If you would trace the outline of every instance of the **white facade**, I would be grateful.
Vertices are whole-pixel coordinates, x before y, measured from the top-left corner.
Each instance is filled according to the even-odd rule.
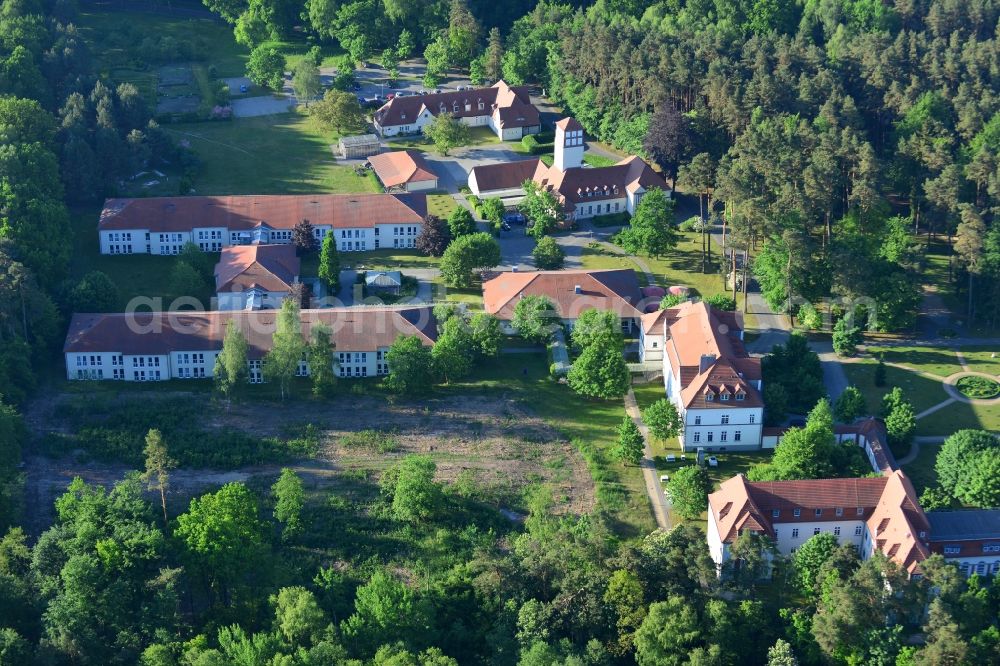
[[[231,310],[264,309],[279,309],[283,300],[288,296],[289,292],[285,291],[268,291],[260,289],[250,289],[246,291],[220,292],[216,293],[216,304],[214,309],[225,311]]]
[[[671,369],[668,356],[663,354],[665,390],[666,396],[675,406],[682,419],[683,427],[678,437],[682,451],[693,451],[703,447],[706,451],[746,450],[760,449],[762,443],[763,407],[740,407],[740,401],[732,399],[724,406],[709,408],[685,408],[681,395],[681,386]],[[751,382],[759,391],[759,382]],[[643,347],[648,343],[644,340]]]
[[[376,120],[374,125],[378,133],[383,137],[388,137],[406,134],[422,133],[424,126],[432,120],[434,116],[425,107],[412,121],[403,115],[404,123],[396,125],[380,126]]]
[[[232,230],[217,227],[195,228],[188,232],[150,232],[144,229],[107,231],[103,230],[99,232],[101,254],[135,254],[178,255],[186,243],[193,242],[206,252],[217,252],[228,246],[256,244],[286,244],[292,242],[292,231],[288,229],[272,229],[264,223],[250,230]],[[421,223],[406,224],[377,224],[372,227],[350,227],[334,229],[331,225],[316,225],[313,233],[319,242],[331,231],[335,231],[339,252],[365,251],[384,248],[413,248],[422,227]]]
[[[555,130],[553,166],[560,171],[565,171],[570,168],[580,167],[583,163],[583,157],[585,149],[585,143],[582,129],[571,129],[567,130],[557,125]]]
[[[196,351],[181,351],[158,355],[126,355],[113,352],[86,353],[66,352],[67,380],[114,380],[131,382],[162,381],[173,379],[197,379],[213,377],[216,358],[219,353],[216,349]],[[390,373],[385,357],[388,347],[364,352],[334,352],[331,364],[339,377],[352,378],[384,375]],[[248,366],[250,383],[261,383],[264,379],[261,370],[261,360],[250,360]],[[304,360],[297,375],[309,376],[308,364]]]
[[[634,208],[629,209],[629,201],[627,197],[623,197],[615,199],[611,199],[585,203],[584,202],[576,203],[572,215],[573,219],[585,219],[598,216],[615,214],[625,212],[632,214]]]

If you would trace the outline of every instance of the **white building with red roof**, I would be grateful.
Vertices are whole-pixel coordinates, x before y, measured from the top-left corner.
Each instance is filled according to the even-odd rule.
[[[422,133],[424,127],[438,115],[446,112],[470,127],[488,127],[502,140],[519,140],[524,136],[538,133],[540,129],[540,119],[538,111],[530,101],[528,89],[522,86],[512,87],[501,80],[491,87],[417,95],[395,96],[373,114],[374,125],[379,134],[384,137],[406,134]]]
[[[676,406],[683,424],[679,439],[683,451],[702,449],[709,451],[761,449],[763,420],[762,382],[760,360],[749,356],[744,347],[741,313],[719,311],[703,302],[686,302],[674,308],[645,315],[642,320],[642,347],[648,357],[662,340],[663,373],[666,397]]]
[[[231,246],[223,249],[214,271],[216,286],[217,306],[219,310],[260,309],[278,308],[299,280],[300,260],[296,254],[296,248],[291,245],[251,245],[247,246]]]
[[[146,254],[175,255],[190,241],[205,251],[217,252],[228,246],[238,245],[291,243],[293,228],[304,219],[312,224],[316,240],[320,241],[329,233],[334,233],[338,250],[345,252],[389,248],[413,248],[427,213],[426,195],[421,193],[389,194],[358,194],[189,196],[185,197],[116,198],[106,200],[97,225],[101,254]]]
[[[669,192],[665,180],[638,156],[625,157],[614,165],[603,167],[588,167],[583,160],[585,145],[583,128],[574,118],[566,117],[556,123],[552,167],[547,166],[540,158],[474,167],[469,173],[468,184],[473,195],[484,197],[498,196],[513,203],[524,197],[523,182],[530,180],[556,196],[565,209],[567,222],[618,213],[634,214],[636,207],[644,194],[654,187]]]

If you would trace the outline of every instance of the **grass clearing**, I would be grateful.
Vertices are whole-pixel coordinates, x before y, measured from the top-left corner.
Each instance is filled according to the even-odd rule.
[[[942,444],[921,444],[920,452],[916,458],[909,464],[902,466],[902,469],[911,480],[918,494],[922,493],[925,488],[937,486],[937,474],[935,470],[936,458]]]
[[[438,154],[436,147],[423,133],[408,137],[395,137],[387,143],[388,148],[396,150],[409,149]],[[470,141],[464,146],[477,146],[501,143],[500,138],[487,127],[470,127]]]
[[[996,376],[1000,376],[1000,347],[969,346],[960,348],[970,370],[976,372],[980,372]]]
[[[591,400],[576,394],[566,386],[554,381],[549,377],[547,355],[540,353],[504,357],[501,361],[476,369],[476,379],[454,385],[451,390],[467,392],[473,389],[491,390],[515,399],[555,428],[587,458],[589,470],[597,483],[598,509],[604,511],[613,529],[622,537],[636,537],[656,529],[640,468],[626,467],[611,459],[607,451],[616,444],[616,429],[625,415],[624,404],[620,401]]]
[[[395,249],[382,249],[364,252],[341,253],[340,257],[344,268],[355,266],[364,266],[368,268],[395,269],[437,268],[440,262],[440,257],[426,256],[415,250]]]
[[[913,371],[886,365],[886,386],[878,387],[873,383],[877,363],[874,359],[866,358],[842,363],[843,368],[851,384],[859,388],[866,399],[869,414],[880,414],[882,397],[895,386],[902,388],[904,394],[911,402],[918,413],[947,399],[947,395],[942,386],[941,382]],[[922,419],[918,424],[918,431],[923,423]]]
[[[308,116],[292,113],[252,118],[237,119],[227,122],[174,124],[163,127],[178,140],[187,140],[202,162],[195,184],[196,194],[287,194],[379,192],[383,191],[372,172],[360,177],[349,167],[337,165],[330,146],[338,138],[331,133],[320,130]]]
[[[666,287],[677,285],[688,286],[694,295],[709,296],[725,291],[725,285],[716,263],[720,253],[713,247],[712,261],[707,268],[708,272],[702,274],[701,243],[699,234],[681,232],[678,246],[663,257],[656,258],[639,254],[640,259],[647,264],[654,275],[654,282],[658,285]],[[582,263],[584,268],[592,269],[611,268],[638,268],[629,258],[600,247],[585,246],[582,250]],[[640,271],[640,283],[644,281]]]
[[[996,432],[1000,431],[1000,406],[973,405],[968,403],[954,402],[946,407],[931,414],[917,421],[917,435],[948,436],[961,429],[980,429]]]
[[[589,152],[584,154],[583,159],[584,163],[591,167],[598,168],[606,167],[615,165],[619,160],[617,159],[601,155],[594,154]]]
[[[450,214],[459,206],[458,202],[449,194],[427,194],[427,201],[428,213],[442,219],[447,219]]]
[[[874,348],[869,351],[873,353],[882,353],[885,362],[905,365],[921,371],[936,375],[943,378],[962,371],[954,350],[937,347],[895,347],[893,348]]]

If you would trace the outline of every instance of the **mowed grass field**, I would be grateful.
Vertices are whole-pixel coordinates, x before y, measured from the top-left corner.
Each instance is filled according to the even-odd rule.
[[[351,167],[338,165],[331,149],[338,137],[317,127],[307,115],[295,113],[239,119],[226,122],[176,124],[163,126],[177,141],[187,141],[202,161],[194,183],[196,194],[283,194],[377,192],[382,190],[372,172],[359,177]]]

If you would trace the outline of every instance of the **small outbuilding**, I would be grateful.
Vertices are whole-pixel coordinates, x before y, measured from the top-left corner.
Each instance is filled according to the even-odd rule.
[[[373,134],[351,136],[341,137],[338,142],[338,147],[339,153],[343,159],[360,159],[381,153],[381,146],[378,136]]]
[[[402,286],[402,274],[398,271],[367,271],[364,278],[366,289],[371,292],[377,292],[391,294],[399,294]]]
[[[369,162],[378,178],[387,191],[403,190],[407,192],[423,191],[437,189],[438,185],[438,178],[418,151],[407,150],[384,153],[370,157]]]

